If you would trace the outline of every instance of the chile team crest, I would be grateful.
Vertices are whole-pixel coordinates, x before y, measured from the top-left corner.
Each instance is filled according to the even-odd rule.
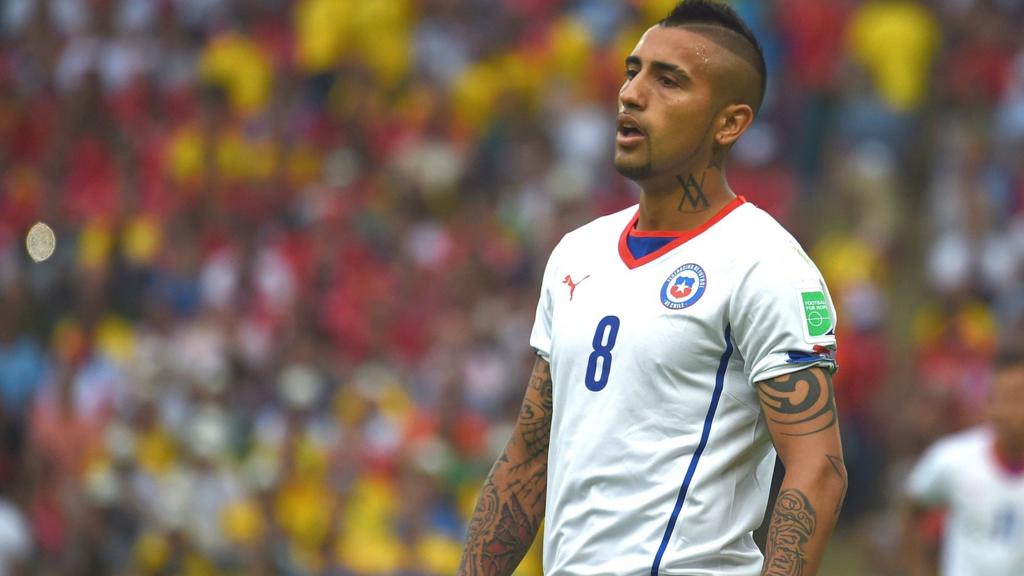
[[[696,303],[704,293],[706,286],[706,275],[704,271],[698,264],[688,263],[676,269],[663,284],[660,295],[662,303],[665,307],[678,310],[686,308]]]

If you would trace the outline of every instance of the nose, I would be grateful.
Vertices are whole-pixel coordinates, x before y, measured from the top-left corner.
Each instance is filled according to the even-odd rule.
[[[639,80],[639,75],[632,78],[627,78],[620,90],[619,95],[619,99],[620,109],[627,110],[641,110],[645,108],[646,102],[646,96],[643,92],[642,84]]]

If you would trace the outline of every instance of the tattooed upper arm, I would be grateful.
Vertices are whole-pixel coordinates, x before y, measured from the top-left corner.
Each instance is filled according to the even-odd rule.
[[[499,576],[512,574],[534,539],[544,515],[545,505],[547,460],[553,402],[552,397],[553,387],[549,363],[538,356],[535,363],[515,428],[504,451],[493,467],[484,485],[468,529],[466,547],[458,572],[459,576]]]
[[[543,460],[545,469],[550,436],[550,430],[553,405],[553,385],[549,362],[538,356],[535,362],[525,397],[520,412],[512,441],[520,451],[520,460],[512,463],[515,468],[532,465],[539,460]]]
[[[760,382],[757,387],[760,401],[766,419],[772,432],[787,436],[804,436],[814,434],[832,428],[837,421],[832,382],[830,373],[822,368],[814,367]]]
[[[830,371],[816,367],[806,369],[758,383],[759,398],[772,440],[785,466],[808,463],[826,470],[842,483],[842,491],[835,511],[837,515],[846,491],[847,477],[842,455],[842,450]]]

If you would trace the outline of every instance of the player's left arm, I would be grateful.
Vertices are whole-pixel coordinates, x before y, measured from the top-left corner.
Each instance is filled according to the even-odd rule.
[[[786,472],[772,513],[765,549],[765,561],[761,576],[816,575],[829,537],[835,525],[847,487],[847,482],[830,371],[819,367],[810,368],[757,383],[759,399],[770,434]]]

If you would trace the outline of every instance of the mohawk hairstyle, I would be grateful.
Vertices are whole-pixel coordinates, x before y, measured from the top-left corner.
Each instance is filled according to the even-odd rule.
[[[726,4],[711,0],[681,0],[669,14],[657,23],[663,27],[680,27],[694,25],[721,29],[725,35],[732,37],[735,41],[728,44],[737,44],[738,50],[733,50],[736,54],[754,67],[758,74],[760,89],[755,110],[759,108],[766,90],[767,74],[763,51],[756,37],[733,8]]]

